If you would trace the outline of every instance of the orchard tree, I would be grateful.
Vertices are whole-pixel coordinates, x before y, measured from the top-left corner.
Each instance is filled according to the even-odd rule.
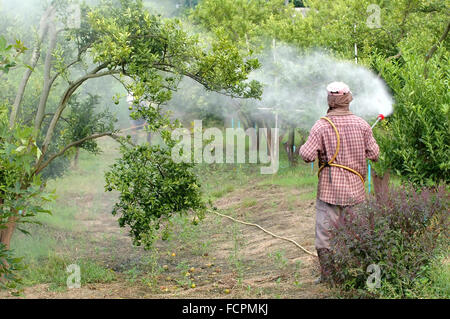
[[[416,52],[425,55],[441,35],[448,22],[448,14],[449,6],[447,1],[441,0],[428,1],[422,0],[404,0],[389,2],[384,1],[358,0],[309,0],[303,2],[308,9],[306,16],[296,15],[290,19],[273,19],[266,29],[267,35],[303,49],[318,48],[329,51],[338,56],[349,59],[354,59],[354,45],[357,45],[358,62],[370,66],[373,53],[377,52],[389,59],[398,59],[402,56],[401,45],[413,42]]]
[[[428,61],[422,56],[417,56],[405,47],[402,51],[402,63],[391,61],[385,61],[383,57],[378,59],[381,75],[394,92],[396,101],[394,114],[390,117],[383,130],[375,130],[376,136],[382,150],[382,162],[375,166],[379,175],[383,175],[389,169],[406,181],[416,185],[434,187],[438,184],[448,184],[450,180],[450,93],[448,89],[449,53],[442,44],[438,44],[435,56]]]
[[[9,244],[14,227],[20,216],[21,222],[26,222],[37,213],[48,212],[39,205],[50,198],[39,189],[39,180],[38,176],[27,182],[29,187],[22,187],[22,182],[27,179],[32,170],[32,163],[39,154],[38,146],[29,139],[31,129],[23,127],[10,131],[8,123],[8,108],[6,104],[0,103],[0,287],[15,288],[20,280],[16,274],[17,270],[24,269],[20,258],[15,257],[9,249]],[[0,35],[0,77],[6,77],[11,70],[19,64],[18,57],[28,49],[18,40],[14,45],[9,44],[5,38]],[[23,211],[26,206],[27,210]]]
[[[269,35],[268,29],[276,22],[288,21],[292,22],[294,11],[293,6],[284,0],[257,0],[253,1],[239,0],[225,0],[221,1],[209,0],[202,0],[191,14],[191,18],[194,23],[219,36],[225,36],[238,43],[241,49],[251,52],[259,52],[266,47],[272,45],[272,39]]]
[[[151,237],[146,227],[138,227],[137,221],[146,226],[163,217],[169,217],[173,213],[204,207],[200,200],[200,188],[193,173],[186,167],[174,163],[166,156],[172,142],[167,130],[175,125],[170,122],[163,109],[182,77],[188,77],[201,84],[208,90],[235,97],[249,98],[259,96],[261,92],[259,83],[247,80],[247,74],[258,66],[258,61],[244,56],[228,38],[219,38],[211,43],[205,42],[197,35],[191,35],[184,31],[181,22],[175,19],[164,19],[145,9],[139,0],[103,1],[96,7],[81,6],[81,23],[76,27],[65,24],[67,3],[63,1],[53,1],[44,12],[38,30],[28,65],[18,86],[16,97],[12,103],[4,142],[9,152],[25,152],[27,164],[25,169],[10,174],[8,185],[2,185],[1,223],[8,228],[0,230],[0,241],[9,248],[10,234],[25,215],[33,211],[33,207],[23,206],[23,193],[41,189],[40,176],[44,169],[72,148],[86,146],[91,141],[104,136],[112,136],[122,143],[122,157],[107,177],[108,181],[107,190],[118,189],[122,196],[114,212],[124,214],[119,220],[121,225],[131,225],[136,244]],[[119,80],[134,97],[133,119],[144,118],[149,124],[149,130],[162,130],[161,135],[165,138],[166,146],[159,149],[133,145],[125,139],[116,136],[117,131],[108,125],[94,125],[88,134],[72,134],[65,144],[56,148],[52,147],[55,135],[61,125],[65,125],[64,116],[70,109],[70,103],[81,86],[89,80],[108,76],[113,81]],[[26,87],[38,66],[43,66],[43,85],[31,126],[24,125],[21,109]],[[49,98],[57,84],[63,87],[56,106],[48,113]],[[150,194],[139,192],[143,175],[148,176],[146,187],[151,190]],[[17,200],[22,204],[6,203],[7,198]]]

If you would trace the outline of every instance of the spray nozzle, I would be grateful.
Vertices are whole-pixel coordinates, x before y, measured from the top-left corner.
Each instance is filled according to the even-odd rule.
[[[385,116],[383,114],[379,114],[376,121],[375,122],[372,126],[371,128],[373,129],[379,121],[384,120]]]

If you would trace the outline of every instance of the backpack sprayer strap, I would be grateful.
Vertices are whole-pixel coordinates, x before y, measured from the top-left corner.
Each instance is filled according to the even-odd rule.
[[[353,169],[343,165],[333,163],[337,156],[339,151],[340,145],[340,136],[336,127],[333,122],[329,118],[325,117],[321,117],[321,119],[325,119],[326,120],[330,123],[334,130],[336,135],[337,143],[336,150],[333,156],[328,162],[322,163],[318,170],[318,177],[324,167],[330,167],[329,170],[329,174],[330,184],[331,182],[331,166],[342,168],[347,170],[357,175],[361,180],[364,186],[365,182],[364,179],[360,173]]]

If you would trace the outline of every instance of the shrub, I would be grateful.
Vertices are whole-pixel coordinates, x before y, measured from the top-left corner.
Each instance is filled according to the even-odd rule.
[[[449,200],[448,191],[443,187],[436,189],[423,189],[419,191],[406,187],[402,187],[390,190],[388,198],[384,203],[371,199],[352,210],[347,210],[332,227],[332,235],[331,244],[334,255],[333,275],[338,286],[344,290],[367,292],[372,296],[387,297],[418,297],[425,286],[432,284],[430,272],[432,266],[443,253],[448,253]],[[376,288],[369,288],[367,284],[368,268],[371,264],[378,265],[380,270],[380,287]]]
[[[0,289],[4,288],[11,289],[17,289],[21,283],[21,279],[19,275],[18,277],[17,271],[24,269],[24,265],[21,258],[15,257],[12,250],[8,250],[3,243],[0,243]]]
[[[406,48],[402,49],[404,62],[387,61],[383,58],[378,57],[378,65],[381,75],[393,92],[395,99],[395,107],[394,114],[374,131],[375,136],[380,146],[381,159],[373,165],[378,175],[382,176],[387,168],[404,180],[422,186],[432,186],[439,183],[448,184],[450,180],[450,115],[448,81],[448,65],[449,53],[444,47],[437,50],[434,59],[426,63],[424,59]],[[428,68],[428,77],[423,75],[425,68]]]
[[[12,250],[8,249],[10,237],[4,236],[5,232],[13,230],[16,228],[20,231],[27,233],[27,231],[19,227],[23,223],[35,223],[34,217],[39,213],[51,213],[43,207],[44,203],[52,200],[53,196],[44,192],[41,188],[42,182],[39,176],[32,176],[33,169],[33,165],[40,152],[33,137],[33,129],[30,127],[17,125],[14,129],[9,129],[7,114],[7,106],[0,104],[0,240],[0,288],[11,288],[18,289],[20,282],[20,277],[17,271],[23,268],[23,264],[20,258],[15,257]]]

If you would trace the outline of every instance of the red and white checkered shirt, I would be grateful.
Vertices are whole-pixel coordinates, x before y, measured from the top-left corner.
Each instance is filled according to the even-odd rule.
[[[373,136],[370,125],[363,119],[355,115],[331,115],[327,117],[335,124],[340,136],[340,148],[337,156],[333,163],[343,165],[353,169],[360,173],[365,180],[367,173],[367,158],[374,161],[378,160],[379,148]],[[365,200],[365,188],[360,178],[355,174],[345,169],[337,167],[324,167],[320,174],[319,179],[317,197],[321,200],[330,204],[345,206],[357,204]],[[307,142],[300,148],[299,152],[304,161],[309,162],[313,161],[318,157],[321,162],[328,162],[332,157],[336,151],[337,141],[335,131],[329,122],[324,119],[319,119],[311,129]],[[330,181],[330,169],[331,171],[331,184]]]

